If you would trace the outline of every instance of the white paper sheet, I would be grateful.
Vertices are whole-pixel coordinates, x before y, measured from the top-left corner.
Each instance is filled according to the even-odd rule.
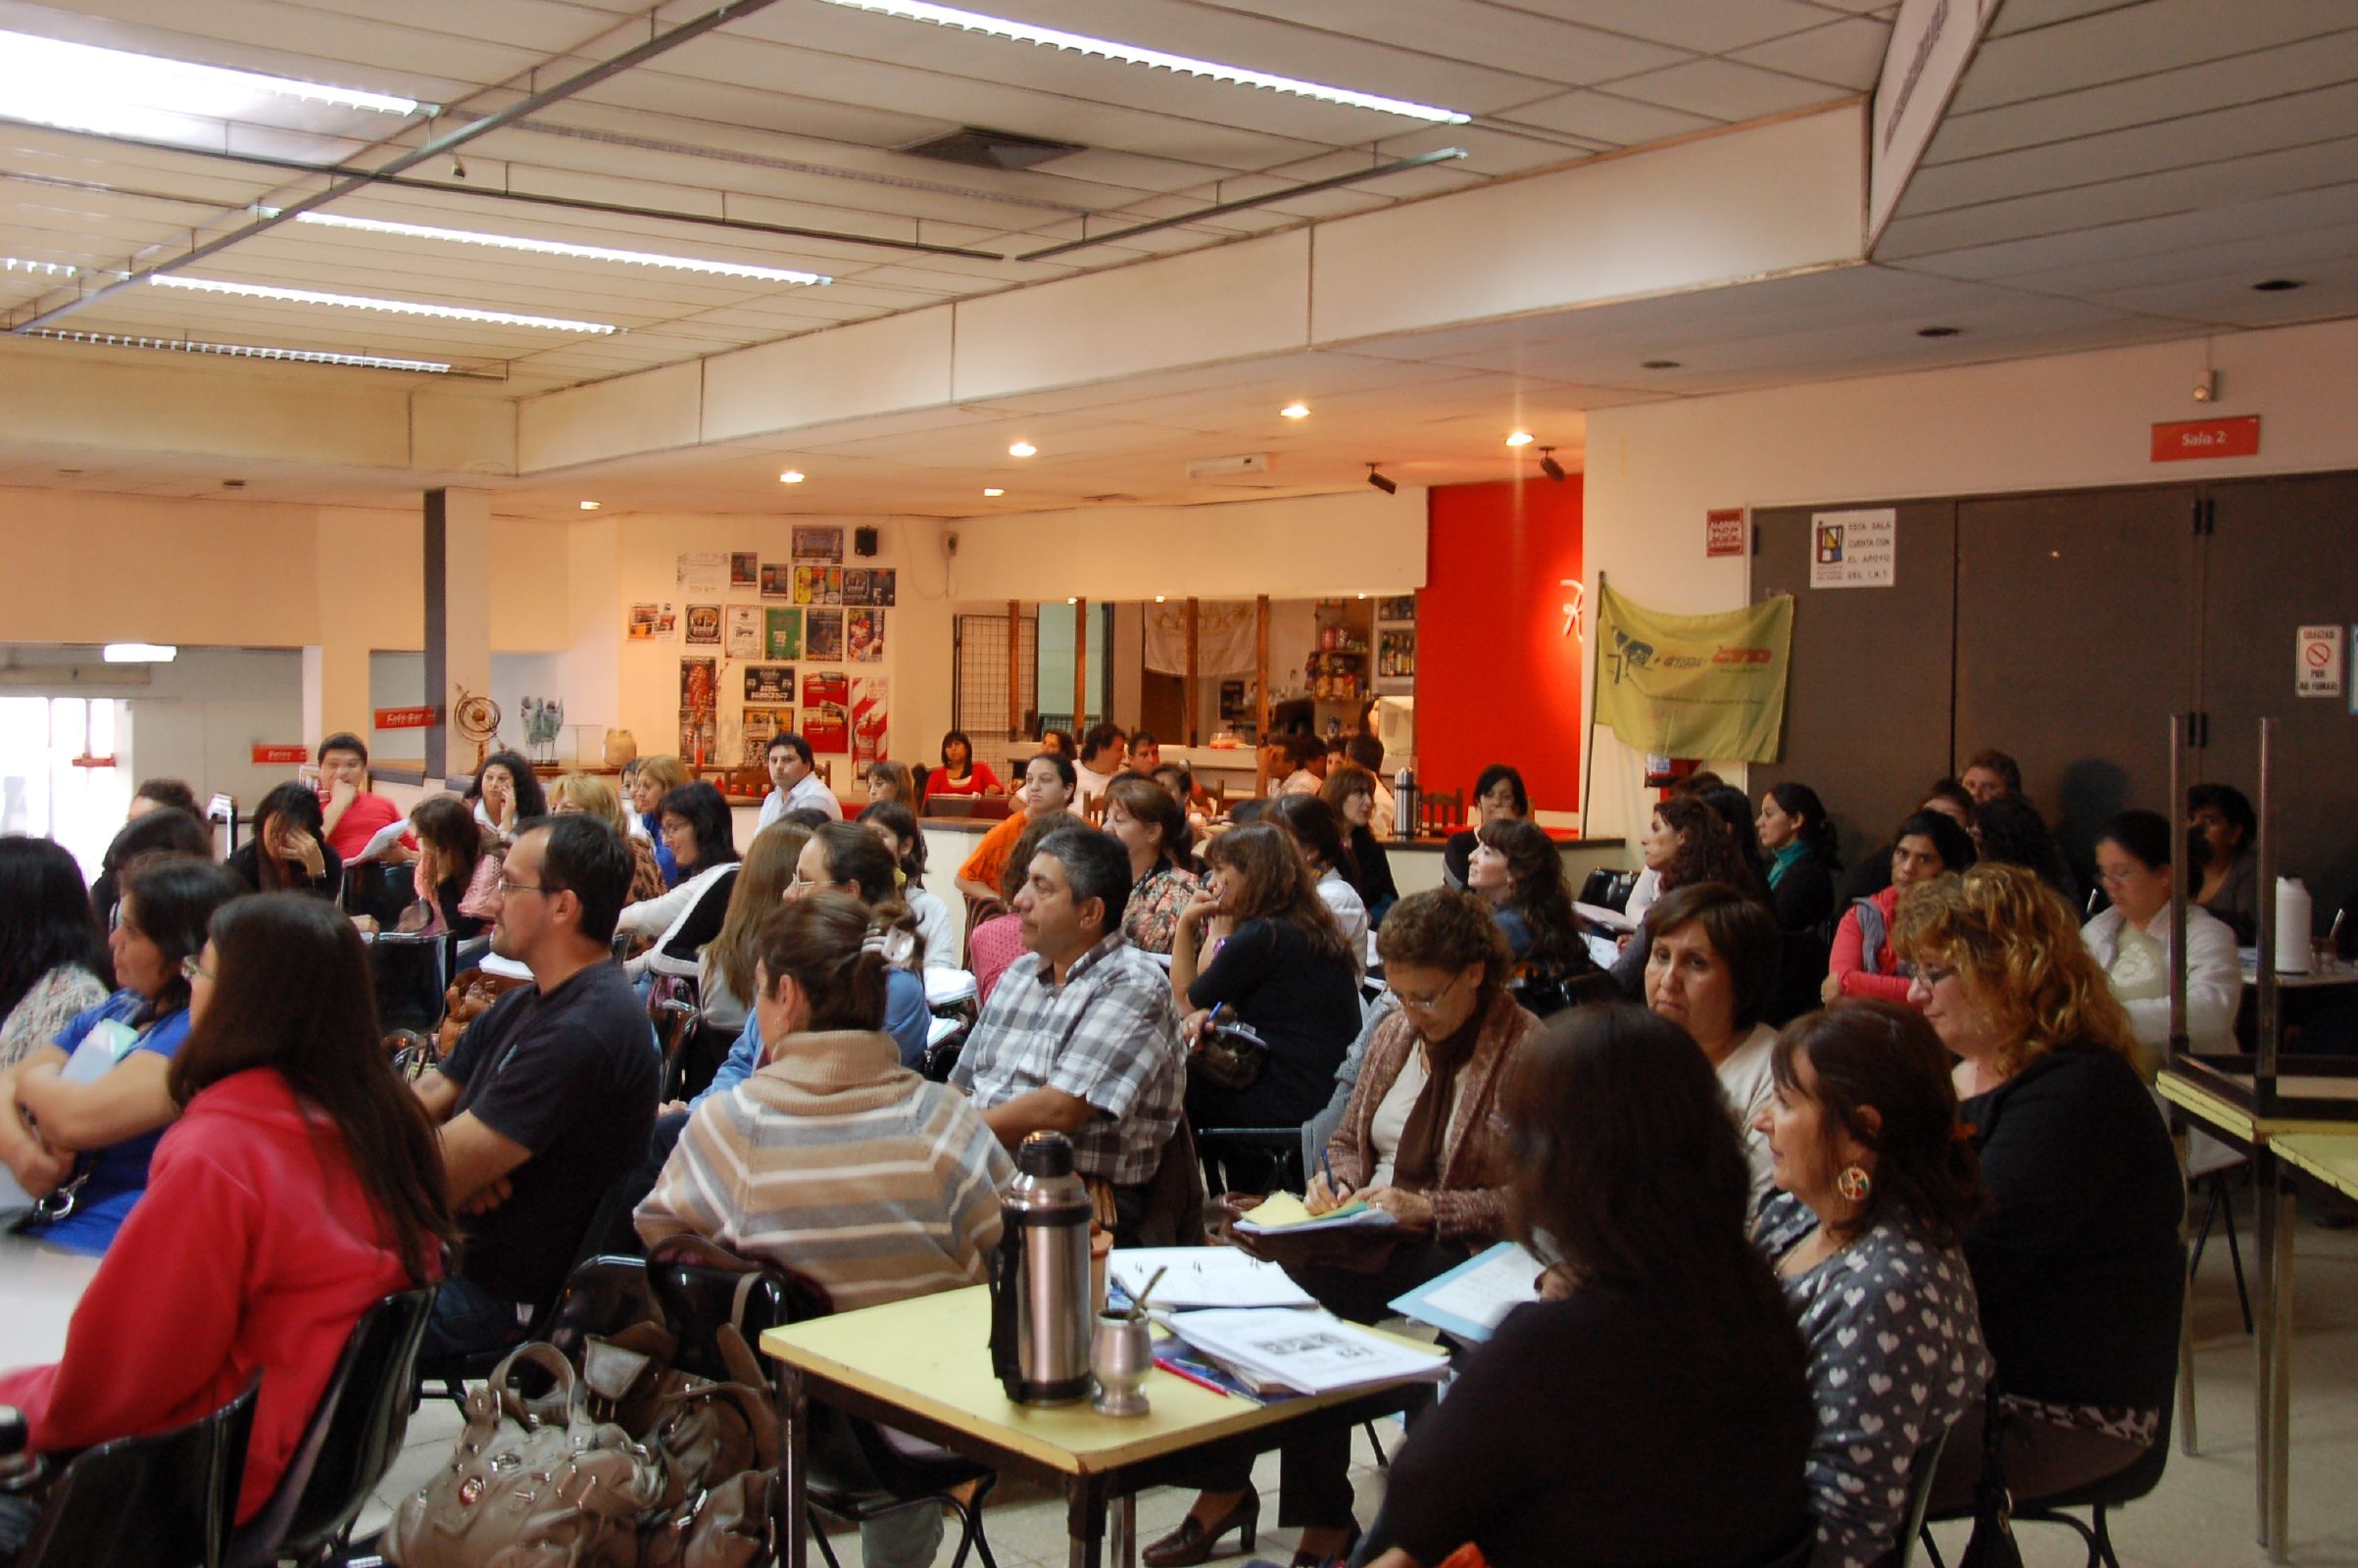
[[[1162,1280],[1154,1286],[1153,1306],[1172,1309],[1276,1307],[1302,1308],[1315,1305],[1315,1298],[1294,1282],[1279,1265],[1253,1257],[1233,1246],[1117,1249],[1110,1253],[1109,1272],[1134,1298],[1162,1269]]]
[[[1156,1316],[1170,1331],[1199,1349],[1301,1393],[1313,1395],[1401,1380],[1438,1378],[1448,1370],[1447,1356],[1374,1334],[1321,1311],[1307,1312],[1277,1307],[1238,1310],[1208,1310]]]
[[[1513,1307],[1539,1299],[1537,1282],[1545,1265],[1515,1243],[1500,1243],[1465,1263],[1388,1303],[1405,1316],[1432,1324],[1461,1338],[1485,1342]]]

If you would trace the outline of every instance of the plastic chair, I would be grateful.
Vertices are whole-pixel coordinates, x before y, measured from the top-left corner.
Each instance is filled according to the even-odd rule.
[[[260,1379],[259,1373],[229,1404],[197,1421],[159,1434],[112,1441],[83,1451],[67,1465],[49,1491],[38,1518],[16,1563],[23,1568],[221,1568],[242,1479]]]
[[[302,1439],[264,1512],[238,1530],[227,1547],[227,1568],[257,1568],[286,1560],[319,1566],[344,1558],[353,1525],[399,1452],[407,1429],[417,1358],[436,1292],[429,1286],[385,1297],[359,1318]]]

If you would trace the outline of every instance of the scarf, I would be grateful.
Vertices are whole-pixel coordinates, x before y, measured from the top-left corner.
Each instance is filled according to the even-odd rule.
[[[1458,1030],[1442,1041],[1421,1041],[1429,1071],[1428,1081],[1420,1092],[1403,1126],[1394,1164],[1394,1187],[1406,1192],[1422,1192],[1438,1184],[1454,1083],[1458,1070],[1472,1057],[1495,998],[1482,1000]]]

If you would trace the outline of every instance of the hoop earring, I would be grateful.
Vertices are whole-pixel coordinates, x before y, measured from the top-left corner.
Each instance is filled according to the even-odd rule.
[[[1870,1173],[1860,1165],[1853,1163],[1845,1166],[1838,1175],[1835,1183],[1838,1194],[1845,1200],[1854,1203],[1865,1201],[1872,1190],[1872,1179]]]

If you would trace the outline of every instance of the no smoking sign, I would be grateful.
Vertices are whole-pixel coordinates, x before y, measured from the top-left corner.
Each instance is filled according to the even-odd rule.
[[[2304,698],[2332,698],[2340,696],[2343,686],[2344,631],[2338,624],[2300,626],[2296,634],[2296,696]]]

